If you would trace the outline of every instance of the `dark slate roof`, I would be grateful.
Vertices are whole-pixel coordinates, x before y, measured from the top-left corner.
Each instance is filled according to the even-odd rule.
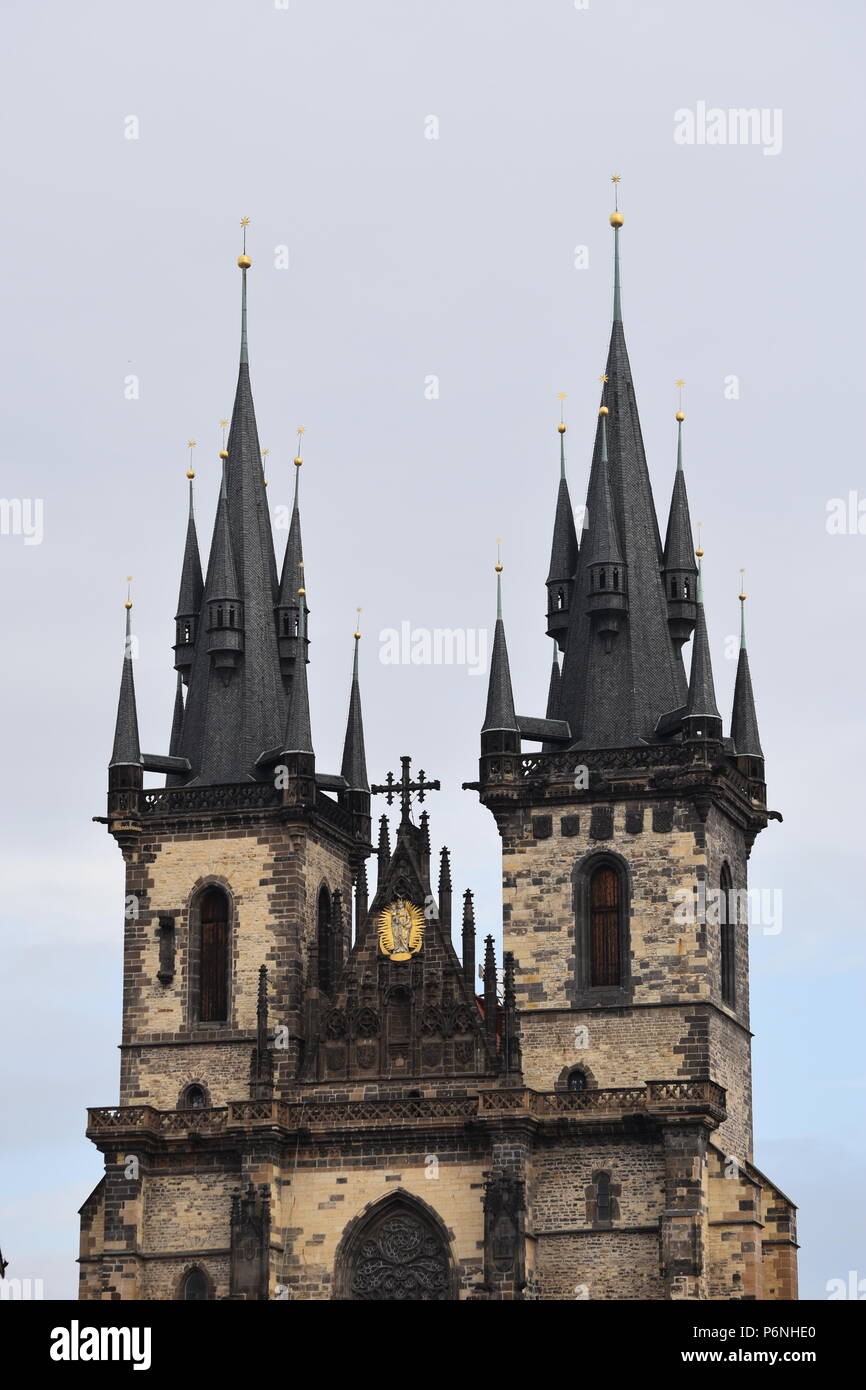
[[[682,456],[682,422],[678,422],[677,468],[672,493],[664,551],[664,569],[693,573],[697,572]]]
[[[293,753],[313,753],[306,662],[300,658],[293,679],[289,700],[284,742],[282,751],[286,754]],[[302,602],[300,613],[300,624],[299,637],[302,652],[305,635],[305,609]]]
[[[192,480],[190,480],[189,514],[182,568],[176,617],[191,617],[199,613],[203,590],[203,580],[193,505],[193,495]]]
[[[192,769],[191,782],[206,784],[244,781],[253,776],[253,767],[263,750],[280,747],[286,725],[286,697],[280,670],[274,609],[277,597],[276,566],[247,360],[245,298],[246,275],[244,271],[241,358],[229,437],[225,484],[226,498],[218,508],[204,597],[238,597],[243,605],[243,653],[227,681],[212,666],[203,632],[196,642],[189,682],[180,753],[189,759]],[[230,582],[233,569],[237,594],[217,594],[216,582]]]
[[[735,682],[731,724],[731,735],[737,754],[741,756],[764,757],[759,735],[745,636],[744,617],[741,609],[741,640],[737,672]]]
[[[685,715],[721,718],[716,703],[709,645],[704,609],[701,578],[699,573],[698,583],[696,624],[692,639],[691,669]]]
[[[628,746],[652,739],[659,716],[686,703],[684,669],[671,639],[661,568],[661,545],[622,323],[617,317],[612,327],[602,404],[609,406],[606,427],[609,460],[607,474],[617,539],[628,571],[628,617],[608,653],[592,625],[584,602],[589,589],[587,566],[592,547],[593,511],[588,512],[588,536],[580,547],[562,675],[559,717],[569,722],[577,747]],[[598,423],[586,505],[604,492],[601,475],[602,416]]]
[[[353,668],[347,724],[344,742],[341,770],[342,776],[351,790],[369,792],[369,786],[366,765],[363,725],[358,673],[359,638],[356,634],[354,649]]]
[[[516,731],[517,727],[504,626],[501,613],[501,575],[497,575],[497,614],[490,668],[486,713],[482,733],[495,730],[504,731]]]
[[[126,609],[125,644],[113,749],[109,766],[126,765],[140,765],[141,759],[134,680],[132,653],[130,607]]]

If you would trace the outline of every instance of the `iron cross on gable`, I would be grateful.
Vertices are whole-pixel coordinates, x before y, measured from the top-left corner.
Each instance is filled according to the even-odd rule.
[[[401,775],[399,780],[395,779],[393,773],[388,772],[385,784],[371,786],[371,793],[376,794],[385,794],[390,807],[397,794],[401,797],[402,817],[404,822],[410,819],[411,800],[414,793],[419,801],[423,803],[426,793],[431,790],[440,790],[439,780],[428,781],[423,770],[419,772],[417,781],[411,781],[410,767],[411,757],[401,756]]]

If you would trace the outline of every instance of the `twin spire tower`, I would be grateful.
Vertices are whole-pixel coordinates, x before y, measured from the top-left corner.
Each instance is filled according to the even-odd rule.
[[[617,205],[614,211],[614,314],[588,479],[585,523],[577,534],[565,468],[564,420],[546,609],[554,656],[544,717],[517,713],[503,619],[501,562],[497,559],[497,612],[475,790],[495,819],[502,846],[502,968],[489,935],[478,943],[472,892],[464,893],[460,958],[453,943],[450,853],[443,847],[435,883],[428,814],[412,807],[439,785],[402,758],[402,778],[370,786],[366,768],[356,632],[341,772],[317,771],[307,685],[309,619],[298,499],[299,441],[291,522],[280,572],[275,558],[248,366],[246,244],[242,254],[241,359],[206,573],[202,572],[191,494],[176,621],[177,692],[168,754],[140,751],[129,613],[106,820],[125,857],[124,982],[119,1105],[90,1110],[87,1133],[104,1157],[104,1176],[82,1209],[81,1292],[84,1299],[506,1300],[796,1298],[796,1208],[753,1162],[747,888],[751,845],[771,818],[743,627],[729,734],[718,710],[683,464],[683,408],[677,412],[677,462],[664,542],[652,495],[623,328]],[[372,846],[371,795],[402,799],[393,849],[386,815]],[[165,787],[144,788],[145,772],[165,774]],[[378,861],[375,892],[368,891],[366,860]]]

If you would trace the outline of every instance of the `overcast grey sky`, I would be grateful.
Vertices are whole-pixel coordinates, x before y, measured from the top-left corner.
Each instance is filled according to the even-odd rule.
[[[217,483],[218,420],[231,411],[238,351],[240,216],[250,216],[250,359],[273,506],[289,500],[295,427],[305,425],[302,515],[310,614],[312,720],[319,768],[337,770],[344,723],[356,605],[363,605],[362,681],[370,774],[378,781],[407,751],[444,789],[430,801],[433,842],[452,847],[455,889],[475,888],[482,930],[500,931],[499,844],[492,819],[459,784],[475,777],[486,682],[454,666],[383,665],[378,634],[397,626],[481,629],[493,624],[495,536],[503,536],[505,614],[517,703],[525,713],[542,713],[550,658],[544,588],[558,474],[557,393],[565,391],[572,500],[583,502],[610,322],[610,174],[621,174],[624,321],[662,527],[675,458],[675,378],[686,378],[686,467],[693,519],[703,521],[705,590],[718,696],[727,720],[735,671],[725,641],[737,628],[739,566],[746,566],[750,652],[772,806],[784,813],[756,842],[751,885],[784,892],[784,930],[751,938],[757,1162],[800,1206],[802,1296],[822,1299],[829,1278],[866,1277],[863,1207],[863,612],[866,535],[827,532],[828,500],[866,497],[863,461],[863,197],[857,150],[863,125],[863,11],[859,3],[733,0],[724,5],[626,0],[439,0],[220,0],[6,3],[0,156],[3,286],[1,495],[44,503],[42,544],[1,534],[4,986],[2,1246],[18,1277],[44,1278],[47,1297],[75,1296],[78,1207],[101,1175],[98,1154],[84,1141],[85,1107],[117,1100],[123,873],[119,850],[90,816],[102,814],[120,668],[125,575],[135,575],[136,676],[143,745],[166,752],[174,688],[171,645],[186,507],[187,439],[195,439],[200,538],[209,540]],[[765,109],[773,141],[678,144],[674,134],[701,107]]]

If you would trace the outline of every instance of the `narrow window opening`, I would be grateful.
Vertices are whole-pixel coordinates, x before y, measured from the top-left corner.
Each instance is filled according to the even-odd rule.
[[[621,950],[620,931],[621,909],[620,874],[609,865],[602,865],[595,870],[590,881],[590,986],[619,986],[621,982]]]

